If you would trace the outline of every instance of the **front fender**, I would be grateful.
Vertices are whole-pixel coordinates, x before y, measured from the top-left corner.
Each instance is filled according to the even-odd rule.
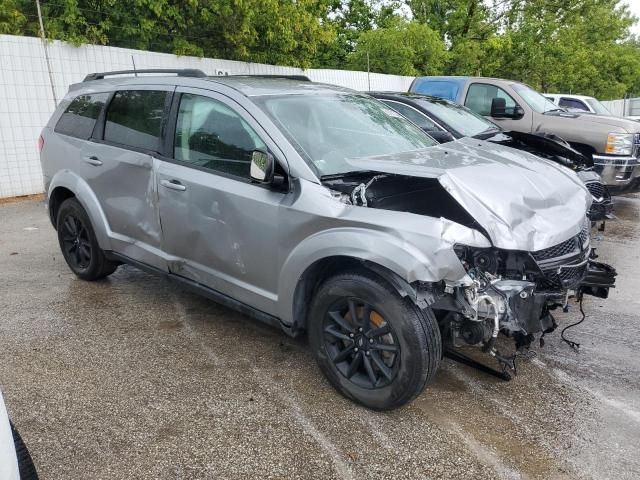
[[[50,198],[55,189],[59,187],[63,187],[73,192],[76,197],[87,213],[91,222],[93,228],[99,245],[102,250],[111,250],[111,231],[105,214],[95,194],[85,180],[70,170],[61,170],[55,174],[51,180],[47,193],[47,202],[50,203]]]
[[[464,270],[452,249],[452,244],[442,239],[425,248],[420,248],[401,238],[386,232],[354,227],[347,227],[322,231],[306,239],[294,248],[285,261],[279,277],[278,307],[279,315],[284,324],[293,324],[293,309],[296,286],[304,273],[311,265],[325,258],[340,256],[353,258],[374,263],[391,271],[410,284],[416,281],[435,282],[447,277],[462,278],[465,274]]]

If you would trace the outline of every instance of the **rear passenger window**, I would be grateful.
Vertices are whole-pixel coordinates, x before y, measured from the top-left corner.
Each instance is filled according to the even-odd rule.
[[[250,178],[250,164],[253,151],[257,149],[265,150],[266,146],[252,128],[233,110],[219,101],[203,96],[182,93],[176,127],[174,155],[175,159],[193,165],[245,178]]]
[[[98,93],[100,94],[82,95],[75,98],[63,113],[56,125],[54,131],[63,134],[83,139],[89,139],[93,131],[97,119],[109,95],[108,93]]]
[[[163,91],[141,90],[116,91],[107,111],[104,135],[104,140],[131,147],[152,151],[160,151],[160,140],[162,123],[167,93]]]

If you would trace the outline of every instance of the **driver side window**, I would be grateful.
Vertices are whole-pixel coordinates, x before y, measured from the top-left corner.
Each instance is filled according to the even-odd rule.
[[[480,115],[486,116],[490,116],[491,112],[491,103],[494,98],[504,98],[506,102],[506,111],[514,111],[516,104],[515,100],[501,88],[494,85],[475,83],[469,87],[465,101],[465,106]]]
[[[266,150],[266,146],[252,128],[233,110],[224,104],[212,98],[190,94],[182,94],[177,119],[174,146],[174,158],[185,163],[248,179],[250,178],[250,167],[252,152],[257,149]]]

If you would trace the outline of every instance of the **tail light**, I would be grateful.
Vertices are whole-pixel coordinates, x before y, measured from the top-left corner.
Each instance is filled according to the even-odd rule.
[[[44,146],[44,139],[42,135],[40,135],[37,142],[38,150],[40,152],[41,152]]]

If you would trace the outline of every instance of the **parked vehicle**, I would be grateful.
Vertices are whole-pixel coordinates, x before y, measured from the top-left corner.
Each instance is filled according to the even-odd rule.
[[[568,110],[572,111],[590,113],[600,115],[613,116],[612,114],[600,101],[593,97],[580,95],[564,94],[551,94],[545,93],[543,96],[555,104]]]
[[[604,182],[614,194],[640,190],[640,124],[618,117],[569,112],[550,101],[527,85],[515,81],[480,77],[417,77],[411,85],[410,92],[430,95],[450,100],[463,105],[481,115],[489,117],[507,131],[552,134],[562,138],[578,151],[592,157],[596,172],[600,174]]]
[[[9,419],[1,392],[0,393],[0,479],[5,480],[37,480],[38,476],[34,465],[30,455],[21,437]]]
[[[605,298],[616,277],[614,269],[594,261],[585,214],[592,199],[573,172],[522,152],[468,138],[442,146],[398,113],[366,94],[296,78],[207,77],[200,71],[175,71],[179,75],[126,77],[95,74],[71,88],[42,132],[40,144],[48,208],[66,262],[79,279],[104,279],[124,262],[166,276],[198,292],[296,335],[306,330],[321,370],[340,393],[373,409],[391,409],[411,401],[433,378],[443,353],[461,341],[481,347],[486,353],[508,365],[507,355],[498,351],[495,342],[500,330],[514,338],[519,349],[528,347],[536,333],[549,332],[556,327],[551,311],[566,304],[568,288]]]
[[[611,216],[612,206],[611,195],[599,176],[593,170],[593,164],[591,160],[569,146],[566,142],[554,137],[518,132],[505,132],[499,126],[466,108],[448,100],[419,94],[390,92],[369,92],[369,94],[382,101],[413,122],[441,143],[468,137],[484,140],[531,153],[535,155],[558,163],[575,171],[592,195],[592,204],[588,214],[592,222],[603,221]]]

